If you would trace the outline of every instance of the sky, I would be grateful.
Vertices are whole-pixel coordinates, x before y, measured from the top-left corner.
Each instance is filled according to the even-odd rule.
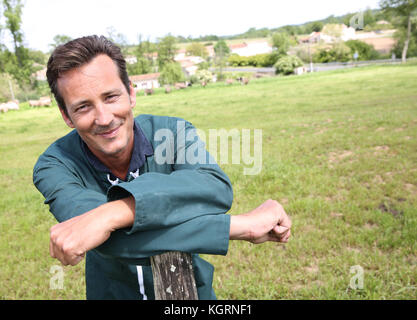
[[[48,51],[55,35],[67,35],[73,38],[92,34],[107,35],[109,27],[125,35],[128,43],[134,44],[138,42],[138,36],[142,34],[142,39],[149,39],[153,41],[168,34],[196,37],[202,35],[214,34],[220,36],[242,33],[253,27],[257,29],[262,28],[276,28],[284,25],[299,24],[315,20],[323,19],[331,15],[339,16],[348,13],[356,13],[369,7],[373,9],[378,8],[379,0],[285,0],[257,0],[253,1],[239,0],[171,0],[167,1],[157,0],[144,1],[140,0],[23,0],[24,6],[22,19],[25,44],[32,49]],[[3,35],[3,41],[7,41],[7,35]]]

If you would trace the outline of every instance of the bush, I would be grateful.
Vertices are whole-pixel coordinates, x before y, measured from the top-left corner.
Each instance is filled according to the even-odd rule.
[[[249,61],[249,65],[251,65],[255,67],[270,67],[274,65],[282,55],[281,55],[276,52],[269,54],[259,54],[252,56],[248,57]]]
[[[341,42],[337,43],[336,43],[330,48],[323,48],[317,51],[313,56],[313,62],[319,63],[338,62],[346,62],[352,59],[352,55],[351,50],[348,46]]]
[[[294,73],[295,69],[299,67],[303,66],[303,62],[296,56],[284,56],[278,60],[274,66],[276,70],[276,74],[280,74],[287,75]]]
[[[359,55],[358,60],[363,60],[361,61],[378,59],[379,57],[379,53],[375,50],[373,46],[361,41],[357,40],[350,40],[344,43],[351,49],[351,54],[353,55],[357,51]]]
[[[213,76],[211,72],[207,70],[198,70],[195,75],[197,82],[201,83],[203,82],[208,83],[212,81]]]
[[[247,66],[249,65],[249,61],[247,57],[236,55],[238,54],[233,54],[228,57],[228,64],[231,66],[237,67],[240,66]]]
[[[247,57],[243,56],[240,56],[236,54],[233,54],[229,56],[228,61],[229,65],[235,67],[242,66],[265,67],[270,67],[274,65],[282,55],[281,55],[276,52],[272,52],[274,53],[266,54],[259,54]]]

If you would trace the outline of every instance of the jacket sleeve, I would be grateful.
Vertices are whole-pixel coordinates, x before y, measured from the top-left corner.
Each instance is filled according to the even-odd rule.
[[[49,205],[49,209],[59,223],[70,219],[87,212],[107,202],[106,195],[98,190],[87,188],[77,172],[59,160],[58,157],[44,154],[38,160],[34,168],[33,175],[33,181],[37,189],[41,192],[45,199],[44,203]]]
[[[142,260],[161,253],[169,251],[178,251],[190,253],[207,254],[226,255],[228,250],[229,243],[230,215],[222,214],[224,215],[212,215],[200,216],[196,218],[177,225],[157,230],[138,232],[129,235],[121,229],[115,231],[107,241],[95,249],[99,253],[105,257],[112,257],[128,263],[143,264]]]

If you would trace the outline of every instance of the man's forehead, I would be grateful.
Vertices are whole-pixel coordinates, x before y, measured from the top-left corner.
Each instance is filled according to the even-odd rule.
[[[85,94],[97,90],[105,92],[118,89],[122,89],[123,85],[118,72],[117,66],[112,59],[105,55],[99,55],[89,62],[80,67],[72,69],[63,73],[59,78],[57,84],[58,84],[58,88],[63,96],[70,94],[72,96],[79,93]]]

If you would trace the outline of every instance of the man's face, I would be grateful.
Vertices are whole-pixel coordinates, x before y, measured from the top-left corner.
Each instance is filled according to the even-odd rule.
[[[109,159],[122,156],[129,156],[133,146],[133,114],[132,110],[136,103],[136,95],[131,85],[128,93],[120,78],[116,64],[106,55],[99,55],[90,62],[82,67],[65,72],[58,80],[58,88],[65,102],[67,108],[68,116],[60,109],[63,117],[68,126],[75,129],[92,152],[100,159]]]

